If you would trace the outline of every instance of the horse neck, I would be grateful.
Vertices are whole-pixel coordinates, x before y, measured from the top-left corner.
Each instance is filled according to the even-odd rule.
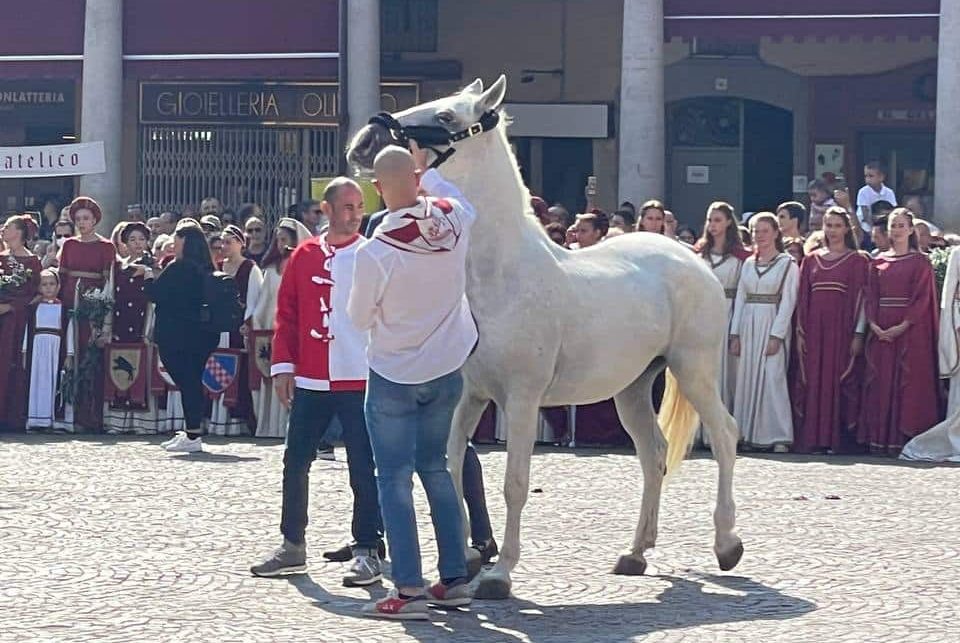
[[[471,277],[479,282],[509,272],[522,262],[526,268],[539,257],[551,257],[544,240],[549,241],[533,217],[524,214],[530,210],[530,194],[523,182],[502,126],[495,131],[472,140],[470,151],[463,150],[457,164],[451,161],[451,180],[460,187],[477,212],[477,219],[472,230],[469,256]]]

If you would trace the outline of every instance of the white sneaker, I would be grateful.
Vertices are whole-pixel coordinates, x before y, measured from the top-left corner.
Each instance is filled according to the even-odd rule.
[[[177,442],[186,435],[184,431],[178,431],[169,439],[165,441],[160,443],[161,448],[165,449],[169,446]]]
[[[166,452],[178,452],[183,453],[202,452],[202,439],[199,437],[191,440],[185,433],[180,440],[166,447]]]

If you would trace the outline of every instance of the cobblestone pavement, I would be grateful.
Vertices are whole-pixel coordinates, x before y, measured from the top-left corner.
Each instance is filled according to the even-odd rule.
[[[737,466],[738,519],[747,554],[736,572],[719,574],[711,552],[715,464],[703,455],[693,457],[665,492],[658,545],[647,577],[618,577],[609,573],[619,551],[630,542],[639,507],[639,465],[626,453],[557,450],[537,451],[532,470],[532,493],[524,517],[524,555],[515,577],[513,600],[476,602],[469,611],[435,612],[433,621],[410,624],[359,619],[360,605],[384,590],[348,590],[339,585],[345,565],[319,563],[319,550],[347,542],[350,497],[345,463],[315,463],[312,478],[312,519],[308,532],[314,563],[308,574],[280,580],[252,578],[246,568],[277,545],[282,446],[275,442],[212,442],[206,454],[170,456],[156,446],[160,439],[4,435],[0,445],[0,641],[394,641],[455,639],[459,641],[954,641],[960,590],[960,468],[919,466],[874,460],[742,457]],[[489,487],[502,480],[506,453],[496,449],[481,455]],[[505,515],[500,492],[493,490],[488,498],[498,531]],[[421,493],[421,539],[431,536]]]

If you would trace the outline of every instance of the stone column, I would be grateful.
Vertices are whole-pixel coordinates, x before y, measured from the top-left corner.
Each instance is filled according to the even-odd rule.
[[[935,220],[951,231],[957,231],[960,227],[960,178],[960,2],[942,2],[940,8],[937,82],[935,164]]]
[[[665,195],[665,132],[664,99],[663,0],[623,0],[623,18],[620,97],[619,108],[619,174],[618,203],[628,199],[639,206],[642,201],[653,198],[663,199]]]
[[[122,41],[123,27],[122,0],[86,0],[82,81],[81,142],[103,141],[105,150],[106,172],[102,174],[83,176],[80,182],[80,193],[95,198],[103,207],[104,219],[100,227],[101,233],[108,235],[112,226],[125,215],[122,202],[122,137],[123,125],[122,96],[123,80]]]
[[[350,0],[347,4],[349,8],[347,19],[347,105],[349,117],[349,135],[351,136],[365,125],[370,117],[380,110],[380,0]]]

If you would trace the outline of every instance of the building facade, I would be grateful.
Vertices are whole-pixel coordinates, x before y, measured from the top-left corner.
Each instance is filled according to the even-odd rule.
[[[771,208],[786,197],[804,195],[808,180],[822,176],[860,187],[863,163],[880,159],[888,168],[888,182],[900,195],[917,194],[938,223],[960,227],[955,181],[934,179],[960,172],[957,84],[954,50],[960,7],[934,0],[806,0],[801,3],[778,0],[492,0],[468,4],[453,0],[274,0],[168,0],[163,3],[114,0],[33,0],[0,26],[0,146],[104,139],[108,173],[82,179],[0,180],[0,204],[8,209],[37,208],[47,195],[91,191],[118,213],[124,203],[141,202],[149,210],[181,209],[213,194],[234,207],[245,201],[261,201],[272,215],[305,196],[309,179],[339,172],[345,136],[381,106],[396,109],[451,92],[477,77],[489,82],[502,72],[509,76],[507,110],[514,119],[510,132],[530,189],[574,209],[582,207],[586,176],[596,176],[601,206],[612,208],[624,200],[666,199],[681,220],[698,224],[709,201],[723,198],[745,212]]]

